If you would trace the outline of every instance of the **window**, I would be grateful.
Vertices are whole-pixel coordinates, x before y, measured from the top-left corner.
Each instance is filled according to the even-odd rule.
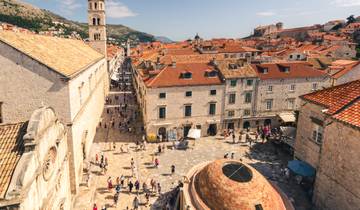
[[[252,99],[252,94],[253,93],[249,92],[245,94],[245,103],[251,103]]]
[[[273,90],[273,86],[269,85],[267,89],[267,92],[272,92]]]
[[[3,102],[0,102],[0,123],[3,123],[3,119],[2,108]]]
[[[185,117],[190,117],[192,113],[192,106],[190,105],[185,105],[185,114],[184,112]]]
[[[231,93],[229,96],[229,104],[234,104],[236,99],[236,94],[235,93]]]
[[[298,59],[302,58],[301,57],[298,53],[297,58]]]
[[[290,72],[290,68],[289,67],[285,67],[284,70],[285,73],[289,73]]]
[[[312,90],[315,91],[317,90],[317,83],[313,83],[312,86]]]
[[[80,106],[83,102],[82,93],[82,86],[80,86],[81,87],[78,87],[79,96]]]
[[[288,109],[294,109],[295,107],[295,98],[291,98],[287,100],[288,104]]]
[[[316,143],[320,144],[322,143],[323,135],[323,128],[322,126],[315,123],[313,123],[313,127],[312,138]]]
[[[263,74],[268,74],[268,68],[263,68],[262,70]]]
[[[293,55],[290,55],[290,59],[294,58],[293,57]]]
[[[296,91],[295,90],[296,85],[295,84],[291,84],[293,85],[290,85],[289,91],[294,92],[292,91]]]
[[[252,86],[253,84],[253,80],[247,80],[247,86]]]
[[[162,99],[166,98],[166,93],[159,93],[159,98]]]
[[[185,73],[181,73],[180,77],[184,79],[191,79],[192,77],[192,73],[191,72],[187,72]]]
[[[100,33],[95,33],[94,36],[94,40],[100,40]]]
[[[228,111],[228,117],[234,117],[235,115],[235,111],[231,110],[232,111]]]
[[[159,119],[165,119],[166,117],[166,107],[159,107]]]
[[[97,18],[97,25],[100,25],[100,18]]]
[[[248,109],[245,109],[244,112],[244,116],[249,116],[251,113],[252,112]]]
[[[93,18],[93,25],[96,25],[96,18]]]
[[[215,115],[216,113],[216,104],[214,103],[210,103],[209,111],[209,115]]]
[[[185,96],[187,97],[191,97],[192,95],[192,91],[186,91]]]
[[[210,90],[210,95],[216,95],[217,94],[216,90]]]
[[[96,11],[97,8],[97,3],[94,3],[94,7]]]
[[[89,3],[89,9],[92,10],[92,3]]]
[[[266,100],[266,110],[272,110],[273,103],[273,99],[270,99]]]
[[[231,80],[230,83],[231,86],[234,87],[237,85],[237,80]]]

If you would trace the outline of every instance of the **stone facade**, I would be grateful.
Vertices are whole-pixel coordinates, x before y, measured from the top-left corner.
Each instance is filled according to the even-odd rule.
[[[237,129],[243,129],[246,124],[248,118],[249,118],[253,115],[254,109],[256,89],[256,85],[258,80],[258,78],[249,77],[249,78],[230,79],[226,79],[225,86],[225,95],[223,103],[224,103],[224,114],[223,112],[224,117],[223,128],[239,130]],[[248,93],[250,96],[250,101],[245,100]],[[231,82],[237,81],[236,86],[232,86]],[[235,101],[231,101],[230,97],[234,97],[235,93]]]
[[[255,116],[253,120],[257,120],[262,121],[265,119],[269,119],[272,121],[271,125],[276,125],[279,123],[276,116],[283,112],[291,112],[299,110],[300,106],[300,101],[298,97],[316,90],[318,90],[329,86],[329,79],[326,77],[314,77],[312,78],[290,78],[288,79],[284,78],[278,79],[260,80],[257,89],[256,98],[256,102]],[[271,107],[268,107],[268,103],[271,103]]]
[[[306,162],[313,166],[316,170],[318,168],[322,146],[321,142],[316,142],[313,138],[313,132],[316,126],[317,126],[316,121],[319,124],[323,123],[325,119],[325,115],[321,112],[324,108],[319,106],[312,103],[307,103],[299,99],[302,106],[299,114],[298,121],[296,138],[295,145],[295,155],[294,153],[295,158]]]
[[[0,201],[0,209],[5,208],[25,210],[30,209],[36,210],[45,209],[71,209],[71,195],[70,186],[69,163],[69,153],[67,143],[66,126],[59,121],[52,108],[40,108],[33,113],[28,123],[25,137],[23,135],[25,151],[21,157],[14,171],[4,200]]]
[[[143,101],[143,113],[146,130],[148,134],[158,134],[160,128],[166,128],[167,131],[175,129],[180,137],[183,136],[184,127],[200,128],[202,135],[208,135],[208,130],[210,125],[216,125],[216,130],[220,129],[220,124],[223,110],[222,103],[224,95],[224,89],[223,85],[209,85],[207,86],[187,86],[181,87],[159,88],[148,88],[144,97],[141,101]],[[159,119],[159,107],[166,107],[166,119]],[[211,103],[216,104],[216,111],[214,115],[209,115],[209,107]],[[185,105],[191,105],[191,116],[185,118]],[[159,93],[165,93],[167,98],[159,98]],[[192,97],[186,97],[187,90],[192,92]],[[216,90],[216,95],[210,95],[210,90]]]
[[[23,121],[29,118],[32,112],[43,105],[47,105],[53,107],[59,115],[59,119],[67,126],[68,144],[71,153],[70,160],[70,168],[72,180],[72,190],[75,192],[82,176],[82,163],[89,153],[92,142],[103,108],[106,94],[108,94],[109,82],[106,59],[104,58],[96,62],[72,78],[67,78],[44,65],[9,46],[0,42],[0,62],[3,66],[0,81],[1,86],[0,91],[0,102],[2,102],[2,117],[4,123]]]
[[[359,175],[360,171],[360,156],[359,152],[360,146],[360,129],[357,127],[348,125],[332,119],[326,121],[326,125],[324,132],[324,140],[321,151],[320,161],[316,178],[313,201],[319,210],[336,210],[340,209],[345,210],[358,210],[360,206],[360,179]]]

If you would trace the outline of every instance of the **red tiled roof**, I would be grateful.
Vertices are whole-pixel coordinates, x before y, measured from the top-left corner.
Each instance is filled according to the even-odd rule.
[[[147,80],[146,85],[151,88],[167,87],[186,86],[214,85],[218,85],[222,83],[218,76],[214,77],[206,77],[205,74],[208,69],[213,70],[213,67],[205,63],[188,63],[186,64],[176,64],[176,67],[168,66],[164,68],[161,72],[154,77]],[[180,78],[181,73],[186,72],[192,72],[192,79],[186,79]]]
[[[122,48],[119,47],[114,45],[107,45],[107,57],[110,59],[114,57],[115,55],[121,51],[122,51]]]
[[[306,95],[300,96],[305,100],[321,105],[328,109],[326,113],[339,120],[356,126],[360,128],[360,80],[351,82],[312,93]]]
[[[333,69],[339,68],[340,70],[333,74],[332,75],[333,78],[337,78],[336,79],[341,77],[347,73],[351,71],[356,67],[359,66],[360,62],[360,61],[348,61],[348,63],[344,62],[343,64],[339,63],[337,63],[336,61],[331,64],[334,65],[329,68],[335,68]]]
[[[0,198],[4,198],[5,195],[11,181],[12,176],[15,169],[20,158],[23,153],[24,149],[23,138],[22,138],[26,131],[27,123],[21,122],[22,123],[0,125]]]
[[[258,76],[261,80],[274,79],[281,79],[296,78],[317,77],[321,77],[326,76],[326,73],[322,71],[316,69],[312,67],[309,63],[305,62],[279,62],[277,63],[270,63],[262,64],[256,65],[258,64],[253,64],[251,65],[253,69],[257,72]],[[268,68],[268,73],[261,73],[264,68]],[[288,73],[284,72],[284,67],[288,67],[289,68],[289,72]]]

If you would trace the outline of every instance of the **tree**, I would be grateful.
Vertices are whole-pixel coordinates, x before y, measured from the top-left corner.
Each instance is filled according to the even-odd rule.
[[[356,20],[354,16],[355,15],[350,15],[347,19],[347,24],[350,24],[356,22]]]

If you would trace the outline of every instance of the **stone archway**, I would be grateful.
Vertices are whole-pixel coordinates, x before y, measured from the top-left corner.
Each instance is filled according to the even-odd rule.
[[[245,121],[243,124],[243,129],[247,129],[250,128],[250,122],[249,121]]]

